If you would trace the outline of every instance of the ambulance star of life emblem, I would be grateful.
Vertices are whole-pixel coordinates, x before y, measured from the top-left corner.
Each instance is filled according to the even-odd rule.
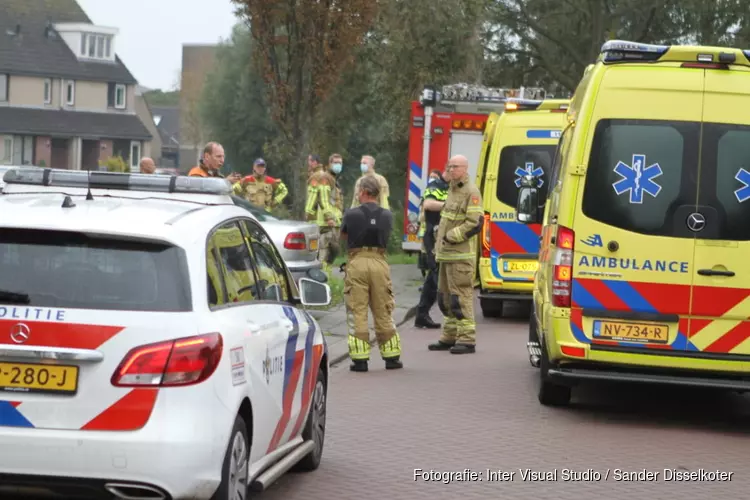
[[[271,383],[270,382],[270,377],[271,359],[269,353],[268,346],[266,346],[266,356],[262,364],[263,366],[263,371],[267,384]]]

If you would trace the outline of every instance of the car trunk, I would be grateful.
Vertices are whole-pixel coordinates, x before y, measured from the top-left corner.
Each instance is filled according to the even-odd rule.
[[[193,337],[196,333],[183,251],[162,242],[123,240],[81,233],[19,229],[0,229],[0,426],[78,430],[135,430],[145,425],[154,406],[159,389],[166,382],[185,381],[195,369],[198,350],[216,339],[205,339],[191,343],[171,341],[178,338]]]

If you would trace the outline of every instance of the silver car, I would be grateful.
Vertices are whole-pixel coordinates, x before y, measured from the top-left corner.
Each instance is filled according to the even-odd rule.
[[[265,210],[241,197],[232,195],[232,199],[235,204],[248,210],[261,224],[273,241],[297,283],[301,277],[308,277],[320,281],[321,263],[318,258],[319,227],[315,224],[301,221],[278,219]]]

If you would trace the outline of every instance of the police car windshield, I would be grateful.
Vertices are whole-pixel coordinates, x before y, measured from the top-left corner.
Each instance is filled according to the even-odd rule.
[[[9,310],[4,304],[22,304],[39,307],[162,312],[190,311],[192,306],[184,253],[180,248],[161,243],[140,241],[126,241],[109,237],[67,232],[0,228],[0,317]]]
[[[525,145],[523,146],[507,146],[502,149],[499,165],[497,185],[497,197],[500,202],[515,209],[522,175],[530,174],[536,177],[539,191],[539,200],[546,200],[547,189],[549,182],[552,162],[556,151],[556,145],[538,145],[531,146]]]

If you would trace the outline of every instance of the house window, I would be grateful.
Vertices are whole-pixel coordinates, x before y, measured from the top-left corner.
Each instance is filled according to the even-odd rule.
[[[7,74],[0,74],[0,102],[4,102],[8,101],[8,81],[9,79]]]
[[[52,80],[50,79],[45,79],[44,84],[44,103],[47,104],[51,104],[52,100]]]
[[[6,164],[10,164],[12,159],[13,149],[13,141],[12,137],[8,137],[6,136],[3,141],[3,153],[0,159],[0,163]]]
[[[115,87],[115,108],[120,109],[124,109],[126,106],[126,86],[122,84],[117,84]]]
[[[88,33],[90,34],[82,34],[81,43],[81,54],[86,57],[100,59],[107,59],[111,58],[112,48],[112,36],[110,35]]]
[[[131,141],[130,161],[131,171],[139,171],[140,160],[141,156],[141,146],[140,142],[136,141]]]
[[[65,93],[66,91],[66,104],[70,106],[75,105],[75,82],[71,80],[66,82]]]

